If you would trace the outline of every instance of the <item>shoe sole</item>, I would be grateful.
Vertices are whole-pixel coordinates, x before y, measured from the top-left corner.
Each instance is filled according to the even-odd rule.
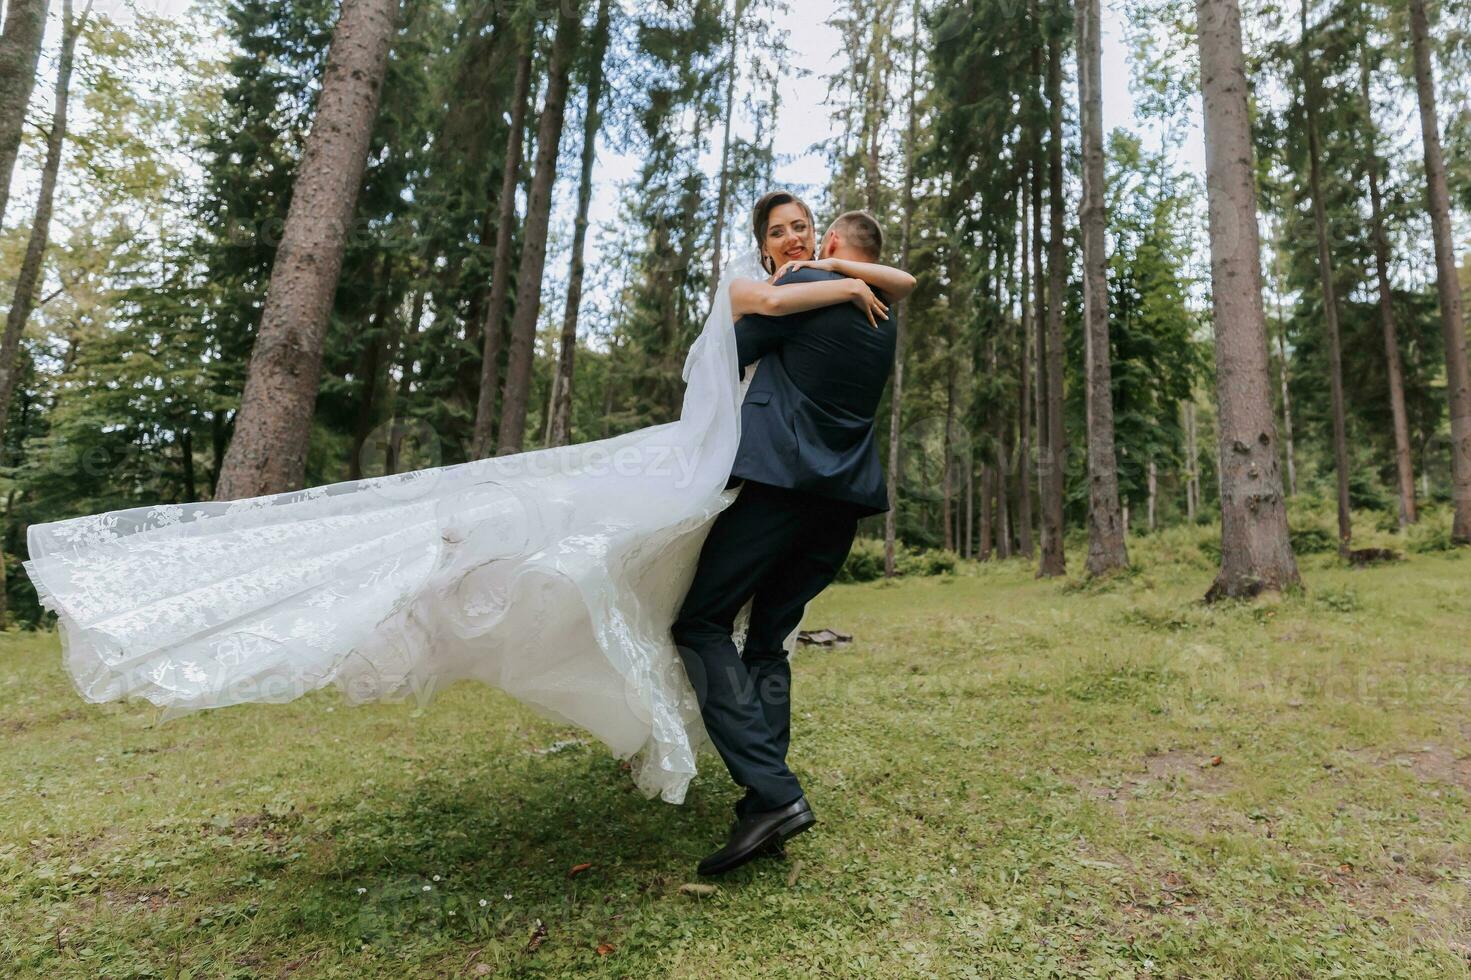
[[[790,818],[777,827],[775,835],[775,843],[779,845],[794,836],[810,828],[816,821],[815,816],[810,810]]]

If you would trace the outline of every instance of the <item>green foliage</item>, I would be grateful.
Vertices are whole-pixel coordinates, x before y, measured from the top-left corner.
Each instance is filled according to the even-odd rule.
[[[913,548],[900,542],[896,544],[895,569],[897,576],[931,576],[952,574],[957,570],[958,556],[953,552],[941,549]],[[860,537],[856,539],[850,552],[836,579],[839,583],[869,582],[883,578],[885,565],[885,547],[882,539]]]
[[[1180,524],[1162,529],[1152,534],[1129,539],[1130,559],[1143,566],[1170,567],[1193,570],[1204,570],[1216,567],[1220,559],[1220,533],[1218,521],[1193,525]]]
[[[1116,130],[1110,142],[1109,223],[1113,245],[1109,257],[1109,332],[1120,499],[1138,510],[1147,504],[1147,467],[1152,460],[1160,472],[1178,473],[1184,460],[1185,440],[1180,405],[1191,398],[1207,359],[1200,318],[1189,298],[1197,283],[1190,268],[1191,256],[1201,248],[1200,221],[1196,209],[1201,191],[1194,177],[1173,171],[1164,153],[1146,153],[1137,137]]]
[[[1034,356],[1037,269],[1021,251],[1033,177],[1049,150],[1043,74],[1049,41],[1072,60],[1074,20],[1067,4],[962,0],[839,2],[832,23],[843,50],[830,77],[810,80],[774,23],[780,0],[615,5],[601,146],[637,160],[637,174],[618,190],[619,220],[592,233],[614,260],[590,271],[573,396],[573,440],[594,439],[673,418],[683,396],[679,370],[707,308],[717,223],[725,258],[747,247],[746,209],[776,172],[773,124],[791,93],[825,89],[837,125],[826,187],[803,188],[823,219],[848,206],[871,206],[887,230],[888,260],[897,261],[905,219],[917,289],[902,305],[906,333],[897,512],[902,572],[927,576],[956,565],[941,549],[964,523],[966,486],[984,466],[1005,471],[1014,513],[1020,472],[1036,473],[1018,451],[1023,366]],[[26,328],[5,447],[9,521],[2,543],[23,557],[25,524],[133,504],[209,497],[228,442],[338,7],[329,1],[212,0],[180,20],[139,13],[126,27],[99,13],[82,41],[76,116],[46,277],[53,294]],[[367,471],[463,460],[479,394],[483,326],[515,60],[529,50],[535,79],[523,156],[532,156],[550,23],[546,4],[408,0],[402,11],[329,329],[306,480],[317,485]],[[1139,113],[1167,124],[1159,151],[1122,132],[1110,140],[1108,198],[1111,361],[1120,487],[1132,516],[1131,547],[1181,570],[1218,563],[1214,421],[1201,229],[1203,188],[1173,163],[1182,108],[1197,87],[1190,3],[1134,0],[1126,5]],[[1429,472],[1430,503],[1448,494],[1439,304],[1423,268],[1423,181],[1415,151],[1391,125],[1403,51],[1393,27],[1403,10],[1373,4],[1313,13],[1310,53],[1322,79],[1325,192],[1343,323],[1356,535],[1397,535],[1385,365],[1365,215],[1365,149],[1375,128],[1391,247],[1393,297],[1416,466]],[[1296,460],[1307,495],[1332,494],[1326,376],[1315,244],[1306,194],[1300,62],[1295,32],[1249,32],[1261,197],[1272,248],[1267,295],[1275,369],[1290,371]],[[1074,106],[1065,94],[1063,214],[1068,544],[1083,539],[1086,494],[1077,265]],[[553,226],[529,412],[530,447],[542,430],[562,291],[561,227]],[[1301,556],[1328,555],[1338,544],[1332,508],[1293,502],[1293,543]],[[588,69],[585,49],[573,74],[555,199],[569,200]],[[1440,15],[1447,104],[1465,95],[1463,3]],[[416,423],[434,445],[420,455],[390,459],[375,437],[391,421]],[[1444,120],[1454,195],[1467,200],[1467,120],[1452,112]],[[1404,533],[1403,546],[1426,553],[1451,547],[1438,516]],[[1184,481],[1193,462],[1204,497],[1196,527],[1185,528]],[[1198,459],[1186,461],[1180,403],[1197,405]],[[32,622],[39,612],[14,573],[9,588],[17,621]],[[1140,535],[1152,463],[1160,535]],[[844,575],[872,579],[872,545],[860,545]],[[1137,587],[1134,579],[1092,587],[1098,599]],[[0,236],[3,258],[18,256],[20,228]],[[1361,63],[1372,73],[1371,106],[1357,93]],[[888,404],[881,406],[879,443],[887,448]]]
[[[619,431],[667,421],[678,415],[683,393],[681,374],[686,352],[708,311],[715,216],[721,205],[719,175],[710,180],[705,153],[722,154],[723,116],[740,108],[723,104],[728,71],[735,71],[755,87],[749,110],[759,118],[778,111],[779,88],[765,68],[749,68],[750,46],[781,58],[785,42],[762,23],[770,12],[767,1],[740,5],[742,20],[737,27],[724,15],[724,5],[681,0],[642,8],[634,21],[631,92],[620,111],[630,117],[627,138],[643,159],[637,177],[625,185],[620,201],[622,212],[612,240],[627,259],[620,263],[612,352],[613,370],[627,381],[610,392],[610,430]],[[745,210],[766,190],[774,163],[769,126],[761,126],[756,141],[737,141],[729,158],[723,260],[751,248]],[[731,31],[736,31],[736,63],[729,64]]]
[[[1406,546],[1410,551],[1420,554],[1430,554],[1459,551],[1460,547],[1454,541],[1452,535],[1453,513],[1448,507],[1427,507],[1420,510],[1418,522],[1404,531]]]
[[[1338,613],[1348,613],[1362,610],[1362,604],[1359,594],[1355,589],[1346,586],[1339,588],[1326,588],[1314,590],[1311,594],[1311,601],[1322,608]]]

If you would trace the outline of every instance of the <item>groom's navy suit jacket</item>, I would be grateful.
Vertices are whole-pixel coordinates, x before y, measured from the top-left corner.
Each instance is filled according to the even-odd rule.
[[[781,317],[747,315],[735,324],[738,356],[742,368],[759,358],[760,364],[742,405],[740,442],[732,472],[732,481],[743,479],[801,490],[852,503],[863,514],[881,513],[890,509],[876,442],[874,420],[895,355],[895,320],[881,320],[876,329],[854,304],[844,303]],[[839,274],[803,267],[781,278],[778,284],[841,279]]]

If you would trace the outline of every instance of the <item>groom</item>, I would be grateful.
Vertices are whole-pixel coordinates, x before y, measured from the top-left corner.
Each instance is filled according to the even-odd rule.
[[[741,436],[730,484],[742,484],[737,499],[717,517],[703,546],[694,578],[672,630],[709,734],[736,783],[746,788],[726,844],[699,863],[699,873],[712,876],[734,868],[814,824],[815,816],[786,760],[790,726],[790,672],[783,641],[798,627],[805,605],[833,580],[849,552],[859,517],[887,511],[889,504],[875,440],[874,419],[895,355],[895,324],[885,319],[874,328],[860,308],[846,303],[782,317],[745,316],[735,326],[741,367],[761,359],[741,409]],[[824,236],[819,256],[875,263],[882,253],[882,231],[869,213],[856,211],[841,215]],[[732,640],[733,621],[740,608],[754,599],[743,657]],[[780,278],[777,284],[843,278],[836,273],[804,266]]]

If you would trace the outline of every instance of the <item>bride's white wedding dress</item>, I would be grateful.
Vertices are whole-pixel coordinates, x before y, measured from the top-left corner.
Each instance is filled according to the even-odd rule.
[[[712,309],[684,364],[685,393],[679,420],[604,440],[249,499],[140,507],[29,527],[27,571],[44,605],[58,614],[66,666],[82,696],[93,703],[140,696],[164,708],[165,720],[190,711],[247,702],[285,702],[332,683],[352,702],[417,698],[422,704],[449,682],[472,677],[508,692],[545,717],[583,727],[632,764],[635,783],[647,795],[682,803],[706,731],[669,631],[710,523],[736,496],[725,488],[737,448],[741,394],[728,287],[736,276],[765,278],[752,255],[728,265]]]

